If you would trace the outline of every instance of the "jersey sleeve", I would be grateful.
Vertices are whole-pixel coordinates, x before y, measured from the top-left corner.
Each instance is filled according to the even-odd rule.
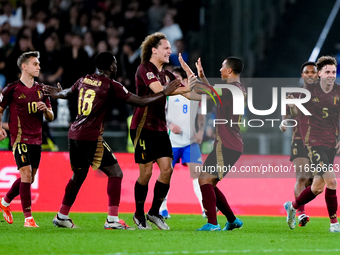
[[[45,96],[44,101],[45,105],[49,108],[51,108],[51,102],[49,97],[47,96]]]
[[[148,66],[144,65],[140,65],[137,72],[138,72],[138,76],[142,79],[145,86],[149,86],[151,83],[159,81],[152,69]]]
[[[111,83],[114,90],[115,97],[122,100],[126,101],[132,94],[132,93],[127,90],[123,85],[117,82],[113,81]]]
[[[1,91],[0,98],[0,106],[5,109],[10,103],[11,99],[11,95],[13,92],[13,90],[14,86],[7,86]]]

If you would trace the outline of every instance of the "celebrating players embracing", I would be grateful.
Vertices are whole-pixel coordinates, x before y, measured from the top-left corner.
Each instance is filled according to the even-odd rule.
[[[118,209],[120,201],[121,188],[121,184],[123,173],[118,163],[116,158],[108,144],[103,140],[102,135],[104,131],[104,124],[106,112],[110,103],[115,100],[119,99],[136,106],[144,106],[161,99],[172,93],[181,83],[177,80],[172,82],[155,94],[143,97],[139,97],[129,92],[124,86],[112,79],[117,71],[117,63],[114,55],[110,52],[101,52],[95,58],[95,65],[97,69],[97,73],[87,75],[81,78],[69,89],[61,90],[60,84],[58,89],[51,87],[46,87],[46,92],[53,97],[65,99],[68,95],[73,94],[78,95],[78,114],[75,121],[71,125],[69,132],[70,163],[73,174],[66,187],[64,197],[59,211],[52,222],[59,227],[74,228],[75,226],[69,216],[69,212],[83,183],[87,176],[90,164],[94,170],[99,169],[107,175],[108,179],[107,189],[108,201],[108,216],[104,226],[107,229],[132,229],[123,221],[118,218]]]

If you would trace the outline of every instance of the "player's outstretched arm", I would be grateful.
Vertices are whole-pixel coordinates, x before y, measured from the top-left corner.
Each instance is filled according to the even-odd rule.
[[[290,112],[293,117],[295,117],[299,115],[299,110],[295,104],[288,104],[288,105],[290,108]],[[285,98],[290,99],[294,99],[294,96],[293,95],[289,95]]]
[[[182,96],[183,96],[190,100],[201,101],[201,95],[197,94],[194,90],[194,88],[197,84],[198,81],[196,76],[194,75],[196,74],[191,74],[189,77],[189,86],[191,89],[192,90],[188,93],[182,94]]]
[[[281,131],[282,132],[286,132],[287,128],[287,126],[284,126],[282,123],[286,121],[285,120],[289,118],[289,116],[288,115],[284,115],[283,117],[282,115],[282,121],[280,125],[279,128]]]
[[[50,85],[45,85],[43,88],[43,90],[46,96],[50,96],[54,98],[58,98],[65,99],[70,95],[72,94],[71,88],[65,89],[63,90],[59,82],[57,85],[57,87],[49,86]]]
[[[162,86],[162,90],[154,94],[146,96],[140,97],[134,94],[133,94],[128,98],[126,102],[132,105],[136,106],[143,107],[160,99],[164,97],[164,96],[168,96],[172,94],[180,85],[181,84],[179,80],[177,78],[166,85]]]
[[[174,91],[169,95],[181,95],[190,92],[195,84],[195,82],[191,83],[191,81],[185,86],[178,86],[175,91]],[[150,83],[149,88],[155,93],[157,93],[163,90],[164,86],[158,81],[157,81]],[[195,79],[195,77],[192,78]],[[197,77],[196,78],[197,80]]]

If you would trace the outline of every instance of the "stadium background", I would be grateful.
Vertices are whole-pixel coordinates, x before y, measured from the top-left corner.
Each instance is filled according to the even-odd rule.
[[[146,1],[108,0],[104,1],[86,0],[26,0],[22,1],[8,0],[0,0],[0,87],[17,79],[19,71],[15,63],[17,58],[22,52],[30,50],[39,50],[41,54],[42,75],[38,80],[53,85],[60,81],[64,88],[71,86],[80,76],[94,71],[93,58],[99,51],[110,50],[116,54],[119,66],[117,80],[123,83],[129,90],[134,91],[134,76],[139,56],[138,47],[147,34],[157,31],[170,31],[170,35],[177,35],[172,42],[174,53],[172,65],[176,65],[176,51],[181,52],[194,70],[194,62],[201,56],[207,77],[219,77],[219,69],[224,58],[231,55],[240,57],[245,61],[244,80],[251,84],[258,84],[254,88],[254,106],[258,109],[268,109],[271,104],[271,87],[281,87],[289,84],[298,85],[301,64],[308,60],[336,1],[278,0],[229,0],[150,0]],[[228,196],[241,214],[282,214],[281,203],[293,196],[294,176],[256,176],[252,178],[245,176],[238,178],[231,176],[229,180],[221,183],[225,192],[236,191]],[[278,124],[273,128],[265,126],[259,129],[244,129],[245,154],[238,164],[255,165],[259,162],[289,165],[288,157],[291,132],[279,133]],[[59,152],[45,152],[43,156],[37,191],[38,197],[33,210],[56,211],[61,200],[64,186],[70,175],[70,171],[67,153]],[[193,195],[190,178],[187,170],[181,166],[176,166],[169,201],[169,207],[173,206],[173,211],[187,213],[198,210],[196,199]],[[127,126],[126,119],[133,109],[117,102],[110,112],[106,126],[104,137],[115,152],[126,153],[127,139]],[[53,104],[58,115],[55,121],[45,126],[46,150],[67,151],[67,131],[70,119],[68,101],[59,101]],[[125,175],[123,185],[121,210],[131,211],[132,195],[132,184],[138,173],[138,166],[131,163],[131,154],[117,154]],[[7,144],[3,141],[0,154],[0,195],[7,190],[9,184],[17,173],[13,169],[15,165]],[[319,54],[337,56],[339,49],[339,18],[337,15]],[[213,137],[211,133],[211,122],[209,119],[205,135],[204,153],[208,151]],[[323,198],[311,203],[318,215],[325,215]],[[81,193],[85,196],[93,192],[104,188],[100,181],[94,186],[87,186]],[[44,180],[58,175],[52,190],[45,190]],[[86,197],[78,197],[76,211],[87,211],[81,206]],[[42,195],[53,191],[56,195],[54,204]],[[251,187],[254,196],[249,196],[249,190],[243,194],[237,191],[239,187]],[[106,199],[103,200],[97,210],[106,212]],[[272,189],[279,186],[284,187],[282,191],[273,193]],[[101,178],[99,173],[91,173],[90,178]],[[269,117],[281,118],[279,110]],[[183,190],[179,187],[186,187],[187,196],[183,196]],[[248,113],[247,118],[255,117]],[[290,192],[284,192],[291,186]],[[254,211],[256,207],[262,210]]]

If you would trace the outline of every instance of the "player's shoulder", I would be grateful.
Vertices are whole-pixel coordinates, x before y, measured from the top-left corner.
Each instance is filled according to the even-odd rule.
[[[126,94],[130,93],[129,92],[125,86],[119,82],[113,79],[110,79],[111,85],[115,88],[123,89]]]
[[[19,81],[21,80],[18,80],[7,84],[2,90],[1,93],[4,94],[8,93],[9,91],[13,90],[17,87],[19,86],[23,86],[23,84]]]
[[[142,63],[138,66],[137,71],[142,72],[151,72],[156,74],[158,71],[157,67],[152,63],[149,61],[147,61]]]
[[[7,84],[5,87],[6,88],[12,88],[19,85],[23,85],[23,83],[19,80],[12,82]]]
[[[242,90],[243,93],[246,93],[246,89],[244,85],[242,85],[244,84],[238,81],[236,81],[231,83],[230,84],[235,86]]]
[[[334,83],[334,86],[337,91],[340,91],[340,84],[336,83]]]
[[[43,87],[44,85],[45,87],[45,84],[40,82],[35,81],[34,84],[34,86],[38,89],[42,89]]]

